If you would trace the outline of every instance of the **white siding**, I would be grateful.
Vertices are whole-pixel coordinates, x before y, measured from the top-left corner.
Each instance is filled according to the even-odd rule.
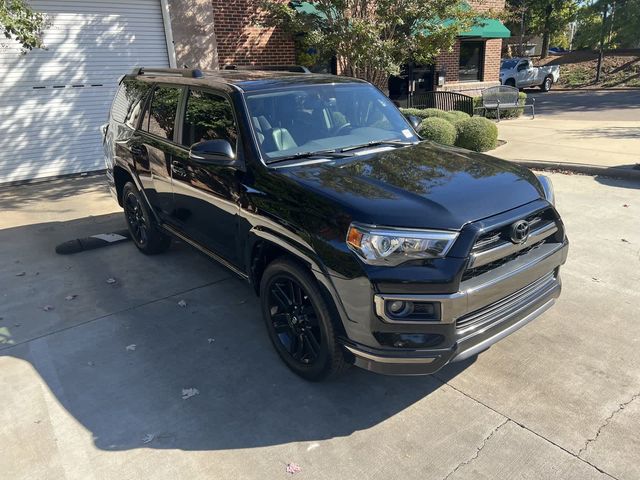
[[[49,16],[51,24],[43,36],[47,50],[34,50],[23,55],[17,43],[0,38],[0,183],[102,169],[104,167],[99,126],[107,121],[108,111],[117,88],[117,81],[122,74],[130,72],[134,66],[165,67],[169,66],[160,0],[30,0],[30,5]]]

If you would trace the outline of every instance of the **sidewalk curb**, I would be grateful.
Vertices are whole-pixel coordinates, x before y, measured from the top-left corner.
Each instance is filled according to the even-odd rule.
[[[603,176],[629,180],[640,181],[640,170],[630,168],[618,167],[606,167],[594,165],[563,162],[537,161],[524,160],[507,160],[509,161],[531,169],[552,170],[560,170],[595,176]]]
[[[561,92],[614,92],[635,91],[640,90],[640,87],[632,87],[610,88],[567,88],[553,87],[551,90]]]

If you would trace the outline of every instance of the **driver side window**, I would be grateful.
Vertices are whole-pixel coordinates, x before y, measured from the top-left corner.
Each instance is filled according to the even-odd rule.
[[[182,144],[187,147],[199,142],[208,140],[221,139],[228,140],[235,152],[236,148],[237,130],[231,105],[226,98],[208,92],[190,89],[186,107],[182,135]]]

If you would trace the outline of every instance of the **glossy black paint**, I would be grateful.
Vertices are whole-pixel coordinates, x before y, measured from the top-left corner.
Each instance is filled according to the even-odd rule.
[[[233,164],[206,164],[189,157],[190,146],[177,144],[184,105],[179,106],[174,139],[163,139],[111,120],[105,141],[107,175],[112,191],[120,196],[123,180],[132,179],[144,194],[158,220],[180,234],[254,284],[258,284],[263,266],[260,256],[273,251],[288,254],[309,267],[335,304],[342,323],[344,342],[375,349],[382,348],[372,332],[431,332],[456,340],[449,325],[428,328],[386,324],[374,315],[371,296],[375,293],[457,293],[472,243],[483,230],[483,220],[525,206],[531,209],[548,206],[540,183],[530,171],[489,156],[426,142],[407,147],[378,149],[370,154],[312,164],[295,161],[267,167],[261,158],[243,99],[243,92],[278,87],[359,81],[342,77],[282,73],[278,72],[230,71],[198,78],[146,77],[140,80],[151,85],[158,83],[186,88],[199,88],[224,96],[233,105],[238,129],[238,141]],[[366,224],[412,228],[456,230],[461,233],[449,255],[442,259],[407,263],[393,268],[375,267],[364,264],[346,246],[345,239],[348,227],[353,221]]]

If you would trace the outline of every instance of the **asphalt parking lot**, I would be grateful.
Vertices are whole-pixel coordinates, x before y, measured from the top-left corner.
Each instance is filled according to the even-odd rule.
[[[285,465],[294,461],[302,469],[292,477],[303,479],[462,479],[565,479],[640,479],[640,189],[640,184],[602,178],[553,174],[558,202],[571,242],[569,259],[562,272],[564,291],[555,308],[471,361],[449,366],[433,377],[383,377],[353,368],[337,381],[310,385],[291,374],[277,357],[268,340],[253,291],[230,273],[179,242],[163,256],[145,257],[129,242],[66,256],[54,254],[55,246],[66,240],[123,229],[123,218],[97,178],[77,179],[0,190],[0,452],[0,477],[9,479],[290,478]]]

